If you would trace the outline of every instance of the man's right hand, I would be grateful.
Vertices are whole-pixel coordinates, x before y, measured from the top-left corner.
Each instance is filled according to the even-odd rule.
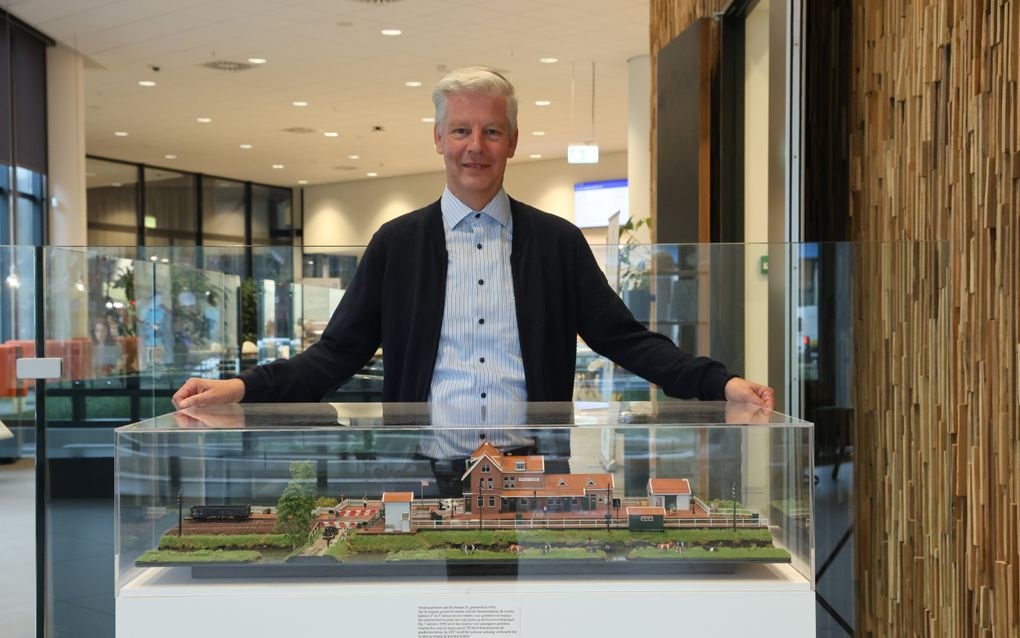
[[[237,403],[245,396],[245,384],[239,379],[215,380],[200,378],[190,378],[172,397],[173,404],[179,410],[187,408]]]

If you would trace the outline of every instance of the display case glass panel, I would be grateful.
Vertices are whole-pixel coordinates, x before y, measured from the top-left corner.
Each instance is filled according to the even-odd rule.
[[[117,594],[158,595],[160,583],[219,578],[433,579],[586,577],[596,579],[687,578],[720,573],[798,581],[813,588],[812,489],[812,425],[781,414],[733,404],[671,401],[654,403],[514,404],[462,411],[424,404],[348,404],[232,405],[174,413],[120,428],[116,434]]]

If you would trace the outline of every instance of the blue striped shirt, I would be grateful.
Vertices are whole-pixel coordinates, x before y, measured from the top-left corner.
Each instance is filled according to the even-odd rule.
[[[448,257],[447,284],[439,346],[429,397],[431,403],[443,405],[479,406],[528,400],[520,345],[510,261],[512,242],[512,221],[509,198],[503,189],[480,211],[474,211],[445,188],[441,201]]]

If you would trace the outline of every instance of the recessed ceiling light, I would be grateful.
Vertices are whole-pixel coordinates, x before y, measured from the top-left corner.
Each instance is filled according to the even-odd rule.
[[[419,87],[423,84],[419,81],[407,81],[406,83],[405,81],[405,86],[410,87]]]
[[[540,62],[546,64],[552,64],[558,62],[558,58],[552,57],[544,57],[539,59]]]
[[[273,164],[272,167],[274,169],[283,169],[285,165],[281,164]]]
[[[323,132],[324,136],[333,138],[338,137],[339,133],[334,131],[325,131],[327,132]]]
[[[547,106],[551,105],[551,101],[547,100],[536,100],[535,103],[536,106]]]
[[[292,102],[292,105],[296,107],[304,107],[308,106],[309,103],[307,101],[297,100]]]
[[[436,118],[432,117],[423,117],[422,116],[421,121],[425,123],[434,123]]]
[[[532,131],[532,135],[535,136],[544,136],[546,133],[543,131]]]
[[[177,158],[178,157],[174,154],[166,154],[164,155],[165,159],[172,160]]]
[[[152,87],[156,86],[156,82],[154,81],[148,80],[138,81],[138,85],[144,87]]]
[[[298,183],[300,185],[306,185],[308,184],[308,180],[305,180],[301,179],[303,180],[298,180],[297,184]]]
[[[387,36],[398,36],[402,34],[402,31],[399,29],[383,29],[380,34]]]
[[[262,58],[252,57],[254,58],[248,58],[248,63],[259,65],[264,64],[268,61],[266,59]]]
[[[124,131],[116,131],[115,130],[114,135],[118,137],[126,137],[129,135],[128,132]]]
[[[202,123],[210,123],[212,122],[211,118],[205,117],[199,117],[198,119],[197,117],[197,122]]]
[[[111,185],[114,187],[120,187],[124,185],[120,182],[113,182]]]
[[[353,155],[347,155],[348,159],[355,160],[360,159],[360,156],[355,154],[351,154]]]
[[[542,158],[542,155],[540,154],[531,154],[528,156],[532,159],[538,159]]]
[[[368,177],[377,177],[378,175],[378,173],[374,172],[367,172],[366,175]]]
[[[250,144],[240,144],[240,148],[243,149],[247,150],[252,148],[252,145]]]

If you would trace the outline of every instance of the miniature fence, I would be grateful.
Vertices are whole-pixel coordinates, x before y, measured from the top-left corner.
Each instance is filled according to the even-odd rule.
[[[573,519],[551,519],[540,518],[519,520],[513,519],[485,519],[481,520],[459,519],[435,520],[411,520],[412,531],[425,530],[512,529],[596,529],[600,528],[625,529],[629,527],[627,518],[614,518],[609,521],[595,518]],[[729,527],[746,528],[768,527],[768,519],[757,517],[742,517],[734,518],[713,517],[704,518],[665,519],[664,528],[725,528]]]

